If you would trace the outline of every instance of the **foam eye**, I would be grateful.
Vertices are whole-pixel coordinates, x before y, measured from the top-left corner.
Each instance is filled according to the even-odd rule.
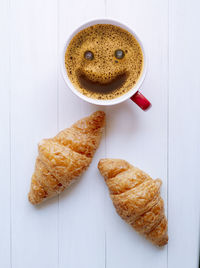
[[[84,58],[88,60],[93,60],[94,56],[93,52],[89,51],[86,51],[84,54]]]
[[[124,51],[120,49],[119,49],[115,51],[115,57],[118,59],[122,59],[125,55]]]

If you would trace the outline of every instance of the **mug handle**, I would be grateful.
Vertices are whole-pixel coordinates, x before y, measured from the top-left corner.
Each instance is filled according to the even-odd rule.
[[[151,107],[151,103],[140,93],[142,92],[137,91],[130,99],[138,105],[141,109],[145,111],[146,110]]]

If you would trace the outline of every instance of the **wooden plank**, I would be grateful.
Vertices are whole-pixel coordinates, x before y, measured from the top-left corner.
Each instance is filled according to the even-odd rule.
[[[58,264],[58,232],[57,215],[58,209],[57,198],[54,199],[41,206],[35,207],[28,202],[27,195],[29,190],[31,178],[34,168],[35,159],[37,154],[37,144],[42,138],[54,136],[57,131],[57,2],[52,0],[39,1],[11,0],[11,105],[11,129],[12,193],[12,202],[11,206],[12,220],[12,268],[18,268],[27,267],[31,268],[40,267],[56,268]]]
[[[168,258],[169,267],[180,267],[184,268],[189,267],[194,268],[198,267],[199,245],[199,219],[200,211],[199,188],[200,190],[199,175],[200,170],[199,163],[200,144],[199,142],[200,130],[199,118],[200,110],[199,102],[200,94],[200,85],[199,66],[200,54],[199,50],[200,44],[200,36],[196,32],[200,23],[199,11],[200,7],[200,3],[198,0],[186,1],[170,1],[170,26],[169,30],[170,42],[170,73],[169,112],[169,187],[169,234],[171,238],[169,249]]]
[[[121,158],[129,161],[133,164],[139,167],[148,173],[154,178],[162,178],[163,182],[161,195],[164,197],[166,213],[167,211],[167,114],[168,70],[168,4],[167,0],[163,1],[155,0],[124,0],[123,3],[118,0],[107,0],[107,14],[129,25],[138,35],[144,43],[148,58],[148,70],[146,79],[142,87],[142,92],[152,101],[152,108],[145,113],[129,100],[124,103],[108,109],[107,132],[107,157]],[[167,247],[159,249],[152,245],[142,237],[132,230],[132,228],[122,221],[116,213],[107,193],[106,214],[106,237],[107,259],[107,268],[136,267],[163,268],[167,268]]]
[[[0,266],[5,268],[10,267],[10,145],[9,147],[10,139],[10,85],[9,81],[10,69],[9,54],[10,50],[9,21],[10,16],[9,9],[9,2],[5,0],[0,2],[0,34],[1,38],[0,61],[0,72],[1,76],[0,83],[0,141],[0,150],[1,154],[0,161],[1,178],[0,197],[0,212],[1,216],[0,227]]]
[[[97,165],[99,158],[105,156],[105,140],[103,139],[90,167],[77,183],[60,196],[59,211],[59,246],[60,256],[59,261],[61,267],[103,268],[105,265],[105,247],[104,208],[105,186],[102,181],[97,169]],[[76,0],[69,2],[64,0],[60,0],[59,9],[59,53],[61,53],[63,48],[64,43],[71,32],[73,28],[77,27],[85,21],[97,16],[103,16],[105,11],[104,0],[93,1],[91,0],[80,1]],[[59,76],[59,130],[69,126],[75,121],[84,116],[88,115],[92,112],[101,108],[84,102],[72,94],[66,86],[60,74]]]

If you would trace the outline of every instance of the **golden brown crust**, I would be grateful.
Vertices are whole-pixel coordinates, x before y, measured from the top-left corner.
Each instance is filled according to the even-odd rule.
[[[131,189],[142,183],[145,180],[149,179],[150,177],[144,173],[141,173],[139,169],[130,167],[129,169],[122,172],[116,175],[115,177],[109,179],[108,178],[106,182],[109,188],[111,194],[119,194]]]
[[[159,246],[163,246],[168,243],[167,226],[167,220],[165,216],[164,216],[161,221],[151,232],[146,235],[147,239],[148,239],[154,243],[154,244]]]
[[[35,169],[34,173],[32,177],[31,188],[29,194],[29,201],[33,204],[38,204],[43,201],[62,192],[65,189],[78,177],[87,169],[92,160],[92,158],[100,142],[105,122],[105,113],[101,111],[97,111],[90,116],[82,119],[78,121],[69,128],[62,131],[52,139],[45,139],[40,142],[38,146],[38,156],[36,160]]]
[[[122,172],[127,170],[130,166],[130,164],[124,160],[118,159],[101,159],[98,164],[98,167],[101,172],[101,173],[105,178],[106,179],[112,178],[116,176],[118,174]]]
[[[57,178],[61,183],[67,186],[68,182],[69,184],[71,180],[72,179],[80,175],[89,165],[92,159],[93,158],[89,158],[82,154],[80,154],[72,150],[72,149],[62,145],[49,139],[50,140],[44,140],[40,143],[38,147],[39,149],[39,157],[41,161],[45,164],[51,174]]]
[[[155,206],[151,207],[151,209],[146,212],[142,215],[136,220],[134,221],[132,225],[136,231],[141,232],[139,233],[147,234],[155,228],[164,216],[164,202],[162,198],[159,198],[159,199]]]
[[[160,196],[160,189],[162,182],[160,179],[153,180],[150,176],[137,168],[131,165],[124,160],[116,159],[103,159],[99,161],[98,167],[101,173],[104,177],[107,185],[109,189],[111,198],[118,214],[137,231],[142,234],[154,244],[160,246],[166,245],[168,241],[167,228],[167,220],[164,214],[164,204],[163,200]]]

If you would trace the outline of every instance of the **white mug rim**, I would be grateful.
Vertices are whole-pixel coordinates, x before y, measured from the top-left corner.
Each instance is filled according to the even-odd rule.
[[[130,98],[138,91],[144,80],[146,75],[147,67],[147,61],[146,54],[143,43],[142,42],[139,38],[137,34],[128,26],[126,24],[122,23],[115,19],[109,18],[98,18],[87,21],[74,29],[65,41],[61,56],[61,69],[62,75],[66,84],[73,93],[80,98],[90,103],[98,105],[107,106],[118,104]],[[75,87],[70,80],[67,73],[65,65],[65,56],[66,50],[70,42],[75,35],[82,30],[96,24],[110,24],[121,27],[131,33],[136,39],[140,45],[143,55],[143,61],[144,59],[142,73],[140,77],[132,89],[131,89],[126,93],[117,98],[106,100],[101,100],[90,98],[84,95],[79,91]]]

